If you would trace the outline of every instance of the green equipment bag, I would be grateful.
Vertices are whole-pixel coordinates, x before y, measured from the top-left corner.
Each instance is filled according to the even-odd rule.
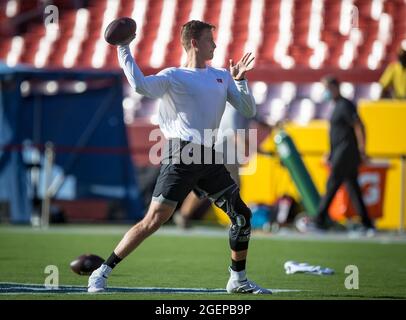
[[[303,204],[307,214],[311,216],[316,216],[318,207],[320,200],[320,196],[312,180],[292,139],[284,130],[279,130],[275,136],[274,139],[279,156],[283,164],[288,170],[302,198]]]

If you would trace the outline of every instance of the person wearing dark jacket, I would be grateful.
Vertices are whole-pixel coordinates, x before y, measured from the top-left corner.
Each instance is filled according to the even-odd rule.
[[[372,233],[375,229],[373,223],[368,215],[367,209],[363,200],[360,186],[358,182],[358,169],[361,163],[367,159],[365,151],[365,128],[357,112],[356,106],[349,100],[343,97],[340,92],[340,83],[334,76],[327,76],[322,81],[326,89],[327,99],[333,100],[335,105],[330,120],[330,128],[329,132],[330,146],[330,151],[329,160],[331,168],[331,172],[327,182],[327,190],[319,205],[317,216],[315,220],[317,228],[324,229],[329,228],[331,222],[329,218],[328,211],[330,205],[337,191],[342,184],[345,183],[352,203],[360,216],[364,231]]]

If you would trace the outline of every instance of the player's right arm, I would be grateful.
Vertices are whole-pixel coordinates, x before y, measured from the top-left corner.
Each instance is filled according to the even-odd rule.
[[[169,85],[169,78],[166,73],[162,71],[156,75],[145,76],[135,62],[132,56],[128,45],[122,45],[118,47],[118,57],[119,63],[125,74],[128,81],[132,88],[134,88],[136,92],[142,95],[152,98],[158,98],[163,96],[168,89]]]

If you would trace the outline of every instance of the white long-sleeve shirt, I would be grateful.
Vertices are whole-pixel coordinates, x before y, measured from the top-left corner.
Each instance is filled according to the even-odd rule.
[[[177,138],[212,147],[213,143],[212,136],[208,135],[206,130],[218,130],[227,100],[247,118],[252,117],[256,114],[256,106],[255,101],[249,90],[246,80],[234,81],[228,70],[210,67],[202,68],[188,68],[184,67],[164,69],[155,75],[145,76],[135,62],[128,46],[118,46],[118,53],[119,62],[131,86],[138,93],[151,98],[160,98],[159,113],[159,126],[166,139]]]

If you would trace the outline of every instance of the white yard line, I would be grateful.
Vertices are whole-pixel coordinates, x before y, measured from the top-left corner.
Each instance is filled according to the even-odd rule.
[[[64,285],[59,286],[58,289],[51,290],[44,287],[44,285],[38,284],[32,284],[9,282],[0,282],[0,295],[41,294],[90,294],[86,292],[86,287],[82,286]],[[213,289],[209,288],[174,288],[152,287],[111,287],[106,290],[108,291],[101,293],[104,294],[127,293],[145,293],[168,294],[227,294],[225,289],[221,288],[217,288]],[[293,289],[270,289],[273,293],[294,292],[300,292],[305,290]]]

